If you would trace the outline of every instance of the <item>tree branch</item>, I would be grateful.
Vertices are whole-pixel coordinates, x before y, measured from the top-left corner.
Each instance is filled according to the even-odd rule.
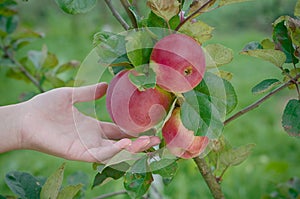
[[[175,31],[178,31],[186,22],[190,20],[198,14],[203,9],[213,1],[214,0],[209,0],[205,3],[199,8],[190,15],[185,19],[176,27]]]
[[[128,193],[124,190],[122,191],[114,192],[112,193],[104,194],[96,198],[93,199],[103,199],[108,198],[114,196],[126,194]]]
[[[135,17],[131,11],[130,11],[129,7],[131,6],[128,1],[129,0],[120,0],[122,5],[124,8],[131,21],[132,25],[134,28],[138,28],[138,25]]]
[[[205,160],[205,159],[197,157],[195,159],[194,157],[194,162],[195,162],[200,172],[204,179],[210,190],[212,195],[213,195],[214,199],[225,199],[225,197],[223,193],[220,185],[215,177],[212,173],[210,169]]]
[[[127,23],[122,17],[119,13],[114,7],[111,2],[111,0],[105,0],[105,2],[111,11],[113,15],[119,22],[123,27],[125,30],[129,30],[130,28],[130,27]]]
[[[17,65],[17,66],[26,77],[36,86],[41,93],[45,92],[45,91],[42,87],[39,82],[35,77],[31,75],[29,71],[19,62],[13,57],[12,56],[8,56],[11,61],[16,65]]]
[[[230,122],[234,120],[248,112],[256,108],[265,101],[272,96],[290,85],[294,83],[295,84],[300,77],[300,74],[286,83],[272,91],[263,97],[247,107],[238,112],[230,117],[226,120],[225,119],[224,125],[226,125]]]

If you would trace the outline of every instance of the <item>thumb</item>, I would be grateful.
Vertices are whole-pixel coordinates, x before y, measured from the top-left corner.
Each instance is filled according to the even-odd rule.
[[[72,101],[73,103],[80,102],[85,102],[94,100],[99,98],[105,95],[108,85],[107,83],[102,82],[97,84],[87,86],[79,87],[74,87],[72,93]]]

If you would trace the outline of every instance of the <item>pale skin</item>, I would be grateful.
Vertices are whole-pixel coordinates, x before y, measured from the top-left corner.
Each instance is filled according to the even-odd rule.
[[[101,83],[83,87],[70,88],[68,87],[55,89],[36,96],[30,100],[22,103],[0,107],[0,153],[13,150],[26,149],[34,150],[71,160],[90,162],[99,162],[104,163],[123,150],[134,153],[143,151],[159,143],[160,139],[154,136],[142,136],[133,140],[130,136],[121,131],[115,124],[107,122],[103,122],[83,114],[74,107],[75,103],[95,100],[100,98],[105,95],[107,87],[107,83]]]

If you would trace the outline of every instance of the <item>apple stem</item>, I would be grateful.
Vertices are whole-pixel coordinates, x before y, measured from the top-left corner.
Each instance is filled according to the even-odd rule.
[[[213,174],[207,163],[204,158],[196,157],[195,159],[194,157],[194,162],[195,162],[197,166],[199,171],[203,177],[210,190],[212,195],[213,195],[214,199],[225,199],[225,197],[222,191],[221,187],[216,178]]]

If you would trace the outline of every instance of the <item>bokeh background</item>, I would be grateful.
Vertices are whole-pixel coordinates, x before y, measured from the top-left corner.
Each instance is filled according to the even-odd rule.
[[[296,97],[296,92],[285,90],[268,100],[258,108],[227,125],[224,132],[225,137],[234,147],[249,143],[255,143],[256,146],[248,159],[240,165],[229,169],[224,176],[222,187],[227,198],[241,198],[250,199],[259,198],[271,192],[279,182],[286,181],[295,176],[300,177],[300,139],[288,136],[281,127],[281,116],[285,105],[290,97]],[[263,79],[270,78],[281,78],[280,70],[269,63],[239,54],[245,45],[252,41],[259,41],[272,36],[272,22],[281,15],[293,15],[296,0],[256,0],[248,2],[230,5],[202,15],[201,19],[215,28],[214,36],[210,43],[220,43],[234,50],[234,61],[221,69],[234,73],[232,83],[236,90],[239,102],[235,112],[250,104],[262,96],[253,96],[250,89]],[[63,13],[57,6],[53,0],[29,0],[28,2],[20,1],[18,7],[21,22],[19,30],[28,28],[45,33],[45,38],[38,39],[21,51],[20,56],[30,49],[40,50],[42,45],[46,44],[50,52],[54,52],[58,56],[61,63],[74,59],[81,61],[85,58],[93,47],[92,43],[94,34],[102,30],[118,32],[123,30],[113,17],[102,0],[98,1],[97,6],[87,13],[74,16]],[[88,182],[91,184],[96,173],[90,163],[74,162],[32,151],[10,151],[0,155],[0,195],[12,194],[4,183],[5,173],[14,170],[29,172],[36,176],[48,176],[58,168],[63,162],[67,162],[65,173],[66,177],[76,172],[84,172]],[[160,188],[164,198],[187,198],[191,199],[206,198],[211,198],[209,191],[192,160],[179,162],[179,170],[172,183],[166,187]],[[20,94],[29,91],[37,91],[35,87],[22,81],[10,79],[5,76],[7,69],[0,66],[0,102],[1,106],[20,102]],[[102,194],[114,191],[123,190],[122,180],[108,182],[101,187],[97,187],[92,190],[88,187],[86,193],[86,198],[95,198]],[[102,107],[100,119],[108,120],[107,114]],[[114,198],[124,198],[128,197],[123,195]],[[103,104],[103,100],[98,103]]]

